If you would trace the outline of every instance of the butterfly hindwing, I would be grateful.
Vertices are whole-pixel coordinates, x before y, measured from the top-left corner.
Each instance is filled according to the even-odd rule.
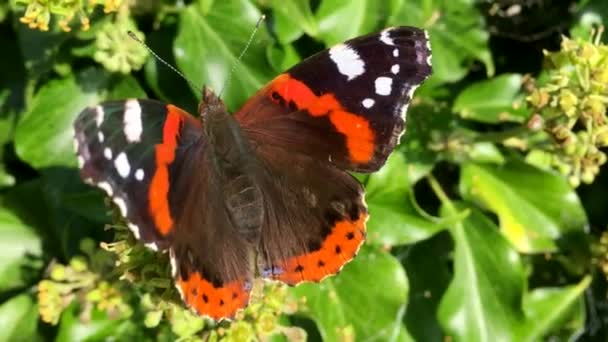
[[[330,160],[338,167],[352,171],[371,172],[380,168],[394,148],[405,128],[405,113],[414,91],[431,73],[430,49],[426,33],[422,30],[410,27],[392,27],[377,33],[352,39],[308,58],[277,77],[259,92],[236,113],[236,117],[253,140],[260,139],[267,143],[276,143],[288,149],[312,155],[323,160]]]

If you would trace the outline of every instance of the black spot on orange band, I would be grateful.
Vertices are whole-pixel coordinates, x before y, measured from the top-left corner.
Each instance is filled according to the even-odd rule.
[[[343,266],[354,258],[365,238],[365,223],[369,214],[362,211],[356,220],[352,220],[344,219],[336,222],[331,229],[331,233],[321,242],[318,250],[305,254],[291,258],[273,267],[282,271],[270,274],[270,276],[275,279],[284,282],[290,285],[294,285],[304,281],[310,281],[317,282],[328,276],[338,273]],[[352,238],[347,238],[352,235]]]

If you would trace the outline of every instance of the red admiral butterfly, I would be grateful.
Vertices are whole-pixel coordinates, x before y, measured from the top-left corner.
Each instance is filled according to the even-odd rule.
[[[113,199],[136,237],[155,250],[169,251],[177,288],[186,304],[200,314],[216,319],[230,318],[248,303],[252,278],[256,276],[278,280],[291,285],[306,281],[317,282],[340,271],[356,254],[365,238],[368,215],[362,185],[346,171],[373,172],[381,167],[398,142],[404,130],[406,110],[414,91],[431,73],[431,53],[426,32],[413,27],[392,27],[377,33],[356,38],[316,54],[278,76],[251,98],[232,116],[223,103],[208,87],[204,89],[198,119],[173,105],[145,99],[110,101],[84,110],[74,122],[76,147],[82,179],[102,189]]]

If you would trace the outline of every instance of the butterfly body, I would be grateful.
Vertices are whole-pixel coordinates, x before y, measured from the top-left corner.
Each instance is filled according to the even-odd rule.
[[[107,102],[85,109],[74,123],[76,148],[83,179],[106,191],[120,210],[135,236],[151,248],[169,252],[177,288],[186,304],[200,314],[216,319],[230,318],[248,303],[252,279],[259,276],[295,285],[304,281],[319,281],[340,271],[356,254],[365,239],[368,214],[362,186],[348,171],[371,172],[378,170],[395,147],[405,127],[405,112],[415,89],[431,72],[429,42],[424,31],[409,27],[394,27],[345,42],[315,55],[278,76],[255,94],[235,114],[230,114],[221,99],[205,87],[197,118],[172,105],[143,99]]]

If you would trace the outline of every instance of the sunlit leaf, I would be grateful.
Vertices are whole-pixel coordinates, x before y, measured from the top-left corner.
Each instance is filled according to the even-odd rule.
[[[368,204],[370,215],[368,223],[368,243],[390,246],[416,242],[425,239],[439,231],[441,227],[439,223],[430,221],[417,212],[411,201],[411,185],[408,175],[408,165],[402,154],[394,153],[383,168],[369,177],[366,183],[366,200]]]
[[[181,70],[198,85],[207,85],[217,92],[226,86],[223,98],[230,109],[235,110],[250,96],[275,74],[270,66],[266,61],[266,47],[269,37],[264,29],[260,29],[247,51],[239,61],[238,57],[245,47],[248,39],[262,13],[248,0],[236,0],[234,1],[215,1],[210,10],[206,15],[200,12],[196,6],[189,6],[180,13],[180,28],[176,38],[174,48],[176,61]],[[228,73],[234,67],[232,79],[228,81]],[[197,94],[201,89],[193,89]]]
[[[556,250],[555,240],[567,234],[575,232],[583,232],[587,225],[587,219],[578,197],[574,191],[563,178],[556,174],[538,169],[520,162],[512,162],[499,166],[471,163],[465,164],[462,169],[460,183],[460,192],[467,198],[478,202],[498,215],[502,232],[521,252],[540,252]]]
[[[460,114],[461,117],[487,123],[497,123],[507,121],[522,122],[529,116],[529,112],[523,107],[523,96],[521,92],[522,76],[518,74],[506,74],[491,79],[475,83],[468,87],[459,94],[454,103],[453,110]]]

